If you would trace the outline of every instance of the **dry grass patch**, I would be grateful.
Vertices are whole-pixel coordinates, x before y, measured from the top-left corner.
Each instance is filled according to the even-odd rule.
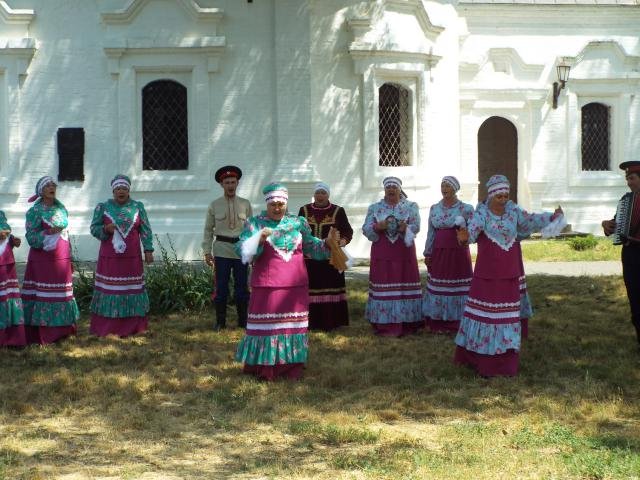
[[[424,334],[400,339],[374,338],[363,318],[366,282],[350,280],[352,325],[333,333],[312,333],[310,340],[310,357],[303,381],[266,383],[242,375],[232,356],[242,331],[210,332],[212,320],[208,315],[173,315],[152,318],[150,333],[133,339],[88,338],[86,321],[81,324],[79,337],[54,346],[1,351],[4,369],[0,370],[0,479],[22,480],[53,479],[225,479],[274,478],[301,479],[547,478],[592,479],[638,478],[640,463],[640,357],[633,342],[623,285],[619,278],[571,278],[533,276],[528,279],[536,314],[531,323],[531,337],[523,346],[520,377],[486,380],[452,364],[453,344],[450,336]]]

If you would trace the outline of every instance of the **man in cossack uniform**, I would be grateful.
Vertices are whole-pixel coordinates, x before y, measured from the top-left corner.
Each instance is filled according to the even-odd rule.
[[[216,171],[215,178],[223,190],[223,196],[211,202],[207,211],[202,246],[206,263],[215,268],[215,289],[213,298],[216,316],[215,330],[226,328],[226,317],[230,279],[233,271],[235,299],[239,327],[246,327],[249,294],[248,289],[248,267],[242,263],[235,251],[235,243],[237,243],[245,221],[252,216],[252,209],[249,201],[236,195],[236,191],[242,174],[241,170],[235,166],[224,166]]]

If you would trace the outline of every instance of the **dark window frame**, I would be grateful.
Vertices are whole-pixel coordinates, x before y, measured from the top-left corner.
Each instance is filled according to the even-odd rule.
[[[378,88],[378,137],[379,141],[378,158],[378,166],[385,167],[412,166],[412,128],[413,122],[412,93],[410,89],[403,85],[391,82],[386,82]]]
[[[57,130],[56,138],[58,158],[58,181],[84,181],[85,130],[80,127],[64,127]]]
[[[171,79],[159,79],[147,83],[142,89],[142,168],[146,171],[166,171],[189,170],[188,96],[188,89],[179,82]]]
[[[605,104],[598,102],[591,102],[581,107],[581,169],[584,172],[599,171],[611,171],[611,107]]]

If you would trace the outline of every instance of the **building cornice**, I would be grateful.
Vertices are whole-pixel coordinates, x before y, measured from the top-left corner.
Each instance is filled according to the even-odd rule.
[[[108,11],[101,14],[104,23],[111,25],[122,24],[128,24],[132,22],[150,0],[129,0],[127,4],[121,9],[113,11]],[[219,21],[223,18],[223,13],[222,9],[216,8],[208,8],[200,6],[195,0],[175,0],[186,12],[196,20],[215,21]]]
[[[4,21],[4,23],[11,24],[18,24],[29,25],[32,21],[35,16],[34,10],[30,9],[14,9],[10,7],[6,1],[0,0],[0,19]]]

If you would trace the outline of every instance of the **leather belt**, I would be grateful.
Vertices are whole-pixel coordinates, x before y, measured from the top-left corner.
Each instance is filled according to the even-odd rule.
[[[216,235],[216,241],[224,242],[229,243],[235,244],[236,243],[239,241],[239,237],[231,237],[220,235]]]

